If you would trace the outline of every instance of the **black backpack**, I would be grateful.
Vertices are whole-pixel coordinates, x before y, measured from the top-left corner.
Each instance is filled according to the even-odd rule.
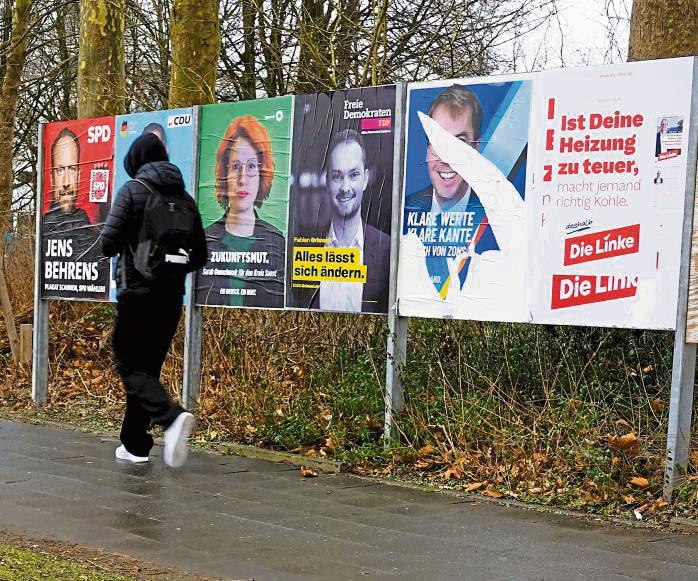
[[[174,278],[196,270],[197,266],[192,264],[191,256],[198,239],[195,235],[197,224],[200,220],[199,212],[194,201],[186,192],[164,195],[140,179],[134,179],[148,189],[150,193],[145,204],[137,245],[133,252],[135,269],[147,280]]]

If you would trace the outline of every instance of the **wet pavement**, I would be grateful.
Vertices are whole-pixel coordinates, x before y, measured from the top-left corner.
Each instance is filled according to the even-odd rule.
[[[159,447],[146,466],[112,460],[117,441],[92,435],[0,421],[0,529],[97,547],[193,572],[228,579],[284,580],[307,579],[387,579],[416,580],[449,579],[698,579],[698,536],[625,528],[439,494],[433,494],[337,475],[302,480],[296,467],[237,457],[193,453],[184,470],[170,470],[163,465]]]

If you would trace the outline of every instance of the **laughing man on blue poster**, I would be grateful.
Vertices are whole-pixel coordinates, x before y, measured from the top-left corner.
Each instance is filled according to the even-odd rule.
[[[530,95],[530,82],[515,81],[502,83],[417,87],[410,90],[405,189],[398,296],[401,313],[407,315],[515,321],[528,319],[524,279],[527,267],[526,214],[524,200]]]

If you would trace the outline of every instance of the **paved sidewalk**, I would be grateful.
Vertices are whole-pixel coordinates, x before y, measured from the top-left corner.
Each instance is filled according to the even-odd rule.
[[[294,467],[236,457],[221,457],[195,452],[184,470],[165,469],[159,455],[146,465],[131,465],[112,460],[115,443],[92,435],[0,421],[0,529],[54,538],[126,554],[189,571],[229,579],[283,580],[306,579],[399,579],[403,580],[470,579],[698,579],[698,536],[621,528],[574,519],[378,484],[341,475],[302,480]]]

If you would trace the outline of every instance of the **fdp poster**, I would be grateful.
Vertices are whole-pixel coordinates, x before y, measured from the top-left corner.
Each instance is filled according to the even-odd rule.
[[[405,172],[398,284],[398,300],[400,315],[499,321],[528,321],[527,267],[528,253],[526,194],[529,124],[532,83],[528,77],[517,76],[418,83],[408,85]]]
[[[124,161],[131,145],[137,138],[146,133],[151,133],[157,136],[165,146],[170,162],[177,166],[181,172],[187,191],[193,196],[192,166],[193,154],[193,139],[194,127],[193,112],[191,108],[140,113],[116,116],[115,129],[116,133],[115,142],[114,192],[114,197],[118,196],[119,190],[131,179],[124,168]],[[116,300],[116,258],[113,258],[110,300]]]
[[[392,202],[396,86],[384,86],[296,96],[293,141],[292,181],[289,222],[286,305],[291,308],[344,312],[387,313],[390,265],[390,231]]]
[[[114,117],[99,118],[46,124],[43,129],[44,151],[42,206],[42,273],[41,298],[80,299],[97,301],[108,300],[110,269],[110,260],[102,255],[99,240],[99,232],[110,206],[113,163]]]
[[[536,84],[534,101],[536,149],[532,201],[532,313],[534,322],[613,326],[653,329],[672,329],[675,325],[681,248],[693,60],[687,58],[543,73]]]
[[[284,308],[286,247],[290,155],[293,97],[280,97],[270,99],[202,106],[200,126],[199,175],[197,202],[206,232],[209,255],[208,264],[196,274],[196,304],[238,307]]]

